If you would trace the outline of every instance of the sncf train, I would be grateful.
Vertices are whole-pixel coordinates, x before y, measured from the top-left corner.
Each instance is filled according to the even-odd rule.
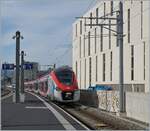
[[[74,73],[70,67],[62,67],[55,69],[50,72],[47,74],[35,80],[31,81],[25,82],[25,89],[29,91],[34,91],[32,92],[38,93],[42,96],[50,98],[52,101],[65,102],[77,102],[80,98],[80,91],[79,91],[77,82],[76,77]]]

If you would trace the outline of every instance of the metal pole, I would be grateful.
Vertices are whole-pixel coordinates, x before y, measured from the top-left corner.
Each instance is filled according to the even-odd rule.
[[[25,100],[24,87],[24,51],[21,51],[21,89],[20,102],[24,102]]]
[[[4,90],[6,90],[6,69],[4,69]],[[6,65],[6,62],[5,63]]]
[[[23,69],[24,61],[24,51],[21,51],[21,94],[24,94],[24,67]]]
[[[123,4],[121,1],[119,4],[119,15],[117,17],[117,27],[118,25],[117,32],[118,30],[117,39],[119,40],[117,40],[119,47],[119,68],[120,66],[119,71],[119,101],[120,105],[119,103],[120,112],[123,113],[125,112],[125,98],[124,83],[124,75],[123,60]]]
[[[53,66],[54,70],[56,68],[56,64],[54,64]]]
[[[16,102],[17,104],[20,100],[19,91],[19,83],[20,69],[19,64],[20,66],[20,55],[19,57],[20,53],[20,33],[18,30],[16,33]]]
[[[149,80],[148,85],[148,92],[149,92],[150,88],[150,38],[147,42],[149,52],[148,50],[148,60],[149,62],[148,63],[149,67],[147,68],[149,72],[149,75],[148,82]],[[150,24],[150,9],[149,12],[149,17],[148,21]],[[149,98],[148,96],[149,100],[150,101],[150,93],[147,94],[149,94]],[[147,130],[150,130],[150,126],[149,126]],[[148,6],[150,7],[150,0]],[[149,33],[150,31],[150,26],[149,28]],[[150,112],[149,114],[149,119],[150,117]],[[149,107],[150,106],[150,102],[149,103]]]

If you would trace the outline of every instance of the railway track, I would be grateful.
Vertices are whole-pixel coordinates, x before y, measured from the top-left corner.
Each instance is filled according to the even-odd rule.
[[[69,114],[73,118],[79,121],[81,125],[82,124],[86,126],[84,127],[88,127],[89,130],[144,130],[148,128],[147,126],[143,125],[140,124],[130,120],[114,116],[108,113],[102,111],[98,111],[97,109],[91,107],[87,107],[82,105],[78,103],[66,103],[54,102],[50,101],[46,98],[42,97],[46,101],[56,108],[59,112],[60,110],[66,113],[63,114]]]
[[[101,120],[98,118],[97,118],[91,114],[87,113],[86,110],[87,109],[82,109],[81,107],[82,105],[75,103],[77,104],[73,103],[68,103],[64,104],[56,102],[53,102],[53,105],[57,106],[57,108],[60,108],[71,115],[72,116],[74,117],[79,121],[88,127],[89,129],[94,130],[114,130],[118,128],[112,127],[112,126],[105,123]]]
[[[82,108],[82,107],[83,106],[78,103],[67,103],[53,102],[51,101],[47,98],[43,97],[36,93],[34,93],[45,100],[46,102],[50,103],[53,107],[59,111],[63,111],[66,115],[67,114],[74,119],[77,119],[75,120],[80,122],[79,123],[86,127],[87,127],[88,130],[115,130],[119,128],[117,128],[112,126],[107,123],[107,124],[97,117],[95,117],[95,116],[91,114],[93,113],[88,113],[86,110],[86,108]]]
[[[101,120],[97,117],[96,117],[90,113],[89,114],[86,110],[86,108],[82,108],[82,105],[78,103],[67,103],[53,102],[48,99],[49,98],[42,97],[44,100],[50,103],[57,109],[59,110],[63,110],[63,111],[79,121],[81,123],[87,127],[88,127],[89,130],[115,130],[120,129],[112,126],[112,125],[107,124]],[[39,96],[41,97],[40,94]]]
[[[3,97],[11,93],[12,91],[9,89],[4,89],[6,90],[1,90],[1,97]]]

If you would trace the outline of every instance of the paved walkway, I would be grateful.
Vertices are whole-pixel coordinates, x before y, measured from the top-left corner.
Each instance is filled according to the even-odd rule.
[[[2,129],[9,130],[67,130],[84,130],[87,128],[86,127],[70,117],[62,111],[58,109],[56,109],[49,103],[45,101],[39,97],[38,96],[34,96],[28,93],[26,93],[26,99],[24,103],[13,103],[12,100],[12,96],[2,100],[1,115],[2,113]]]

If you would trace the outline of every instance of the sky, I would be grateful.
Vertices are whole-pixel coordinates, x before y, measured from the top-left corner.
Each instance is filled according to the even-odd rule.
[[[15,40],[11,38],[14,36],[16,31],[19,30],[24,38],[20,43],[21,50],[24,50],[26,54],[25,59],[26,61],[30,61],[39,62],[40,65],[48,65],[56,63],[57,66],[66,65],[72,65],[72,24],[76,21],[75,17],[81,16],[89,10],[98,0],[0,0],[0,13],[1,29],[0,54],[2,62],[15,63],[15,47],[16,49]]]

